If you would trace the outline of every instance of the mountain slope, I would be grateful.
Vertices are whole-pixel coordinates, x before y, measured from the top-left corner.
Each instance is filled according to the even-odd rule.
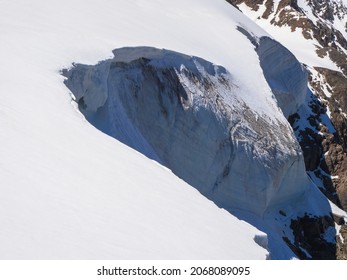
[[[2,97],[0,101],[1,139],[0,152],[1,204],[0,258],[157,258],[201,258],[250,259],[279,258],[310,257],[311,252],[305,253],[305,244],[301,246],[290,228],[293,220],[302,218],[307,214],[325,225],[318,230],[318,243],[323,246],[334,246],[335,231],[331,224],[329,204],[305,175],[302,156],[294,136],[274,96],[268,80],[276,81],[277,76],[270,72],[264,77],[264,69],[270,68],[255,49],[262,40],[279,51],[284,49],[272,40],[264,39],[268,34],[224,1],[200,0],[170,2],[155,0],[150,2],[142,0],[112,1],[106,0],[100,6],[100,1],[91,0],[53,1],[35,0],[31,1],[0,1],[0,13],[2,66],[0,88]],[[293,147],[295,172],[299,175],[300,184],[296,184],[294,176],[289,176],[290,162],[284,160],[282,172],[271,174],[271,167],[277,164],[270,155],[287,159],[286,148],[276,135],[265,135],[261,140],[239,139],[239,157],[254,155],[254,150],[248,148],[276,140],[280,150],[271,154],[263,148],[257,168],[264,162],[269,164],[264,173],[271,175],[269,181],[258,182],[257,189],[262,194],[267,193],[279,203],[267,207],[251,209],[247,207],[235,209],[238,205],[225,201],[222,205],[228,212],[219,208],[162,166],[98,131],[86,121],[71,98],[60,71],[74,63],[93,64],[110,57],[114,48],[148,46],[194,56],[217,65],[222,65],[230,75],[228,79],[238,87],[234,94],[247,105],[252,113],[279,128]],[[294,88],[280,83],[276,95],[297,93],[281,90]],[[295,61],[293,77],[303,77]],[[93,79],[87,79],[83,86],[95,87]],[[292,109],[301,104],[302,97],[292,103]],[[241,169],[239,177],[233,176],[235,180],[247,178]],[[105,100],[100,98],[92,101],[99,105]],[[245,130],[248,138],[254,132]],[[259,128],[254,135],[262,135]],[[267,203],[262,196],[259,203]],[[249,124],[256,126],[257,119]],[[281,186],[282,180],[288,182]],[[247,222],[239,221],[236,216]]]
[[[346,119],[345,115],[347,109],[344,95],[346,86],[347,38],[346,26],[347,22],[347,7],[346,2],[333,0],[325,1],[278,1],[247,1],[235,0],[230,2],[237,6],[245,13],[271,34],[277,40],[290,49],[300,61],[306,64],[310,77],[310,88],[314,95],[308,94],[307,101],[308,107],[300,112],[293,120],[300,118],[305,122],[310,119],[310,128],[299,123],[293,124],[304,152],[306,165],[311,177],[317,182],[326,195],[341,207],[347,210],[346,167]]]
[[[35,1],[0,1],[1,50],[2,58],[0,90],[2,97],[0,103],[1,139],[0,152],[1,204],[0,259],[50,259],[54,258],[103,259],[119,258],[205,259],[265,259],[268,252],[254,241],[254,236],[264,236],[260,231],[220,209],[166,169],[129,148],[97,131],[84,120],[71,104],[71,98],[59,70],[75,61],[94,62],[110,54],[113,47],[132,44],[169,46],[192,52],[197,41],[204,40],[197,35],[192,37],[194,26],[182,33],[190,19],[180,7],[172,9],[171,18],[160,14],[161,1],[152,1],[151,5],[143,1],[104,1],[102,6],[99,1]],[[193,11],[199,21],[205,19],[204,10],[211,6],[207,0],[206,6],[195,12],[194,2],[188,5],[181,1],[187,11]],[[201,49],[200,53],[208,56],[210,45]],[[223,3],[215,6],[215,12],[222,12]]]
[[[272,94],[276,96],[278,104],[287,116],[295,112],[305,100],[307,85],[307,75],[302,66],[289,51],[269,37],[265,36],[243,18],[243,22],[230,20],[228,27],[233,29],[234,42],[232,50],[249,48],[249,52],[237,65],[244,63],[254,72],[258,71],[259,79],[253,79],[253,84],[262,83],[262,91],[251,90],[242,81],[249,79],[249,74],[232,67],[230,71],[202,59],[170,51],[146,47],[123,48],[114,50],[115,58],[101,62],[94,66],[77,64],[70,70],[64,72],[68,79],[66,83],[72,91],[81,111],[91,123],[101,130],[163,164],[218,205],[229,210],[233,214],[240,215],[236,209],[254,213],[256,218],[243,218],[256,225],[268,234],[271,258],[284,258],[285,254],[279,253],[279,248],[295,242],[290,231],[284,229],[291,226],[291,221],[310,213],[318,224],[324,221],[325,225],[318,235],[323,236],[333,224],[329,214],[327,202],[311,190],[315,188],[310,182],[304,172],[303,159],[298,145]],[[309,249],[312,258],[333,258],[335,251],[332,239],[321,237],[319,247],[328,247],[320,252]],[[231,19],[239,17],[239,12],[231,10]],[[307,244],[303,247],[316,247],[317,244]],[[272,92],[267,89],[267,82],[271,87]],[[300,256],[305,257],[298,247]],[[286,219],[279,217],[285,213]],[[296,206],[290,209],[287,204]],[[275,233],[282,230],[283,235]],[[311,206],[318,203],[319,207]],[[311,197],[309,202],[306,196]]]
[[[346,210],[347,205],[346,170],[346,109],[345,94],[347,85],[346,81],[347,43],[346,39],[347,15],[347,2],[331,0],[325,1],[298,0],[292,1],[279,0],[253,1],[231,0],[227,1],[236,6],[266,30],[279,41],[291,50],[301,62],[305,63],[309,76],[310,89],[307,94],[305,105],[289,118],[304,153],[306,168],[310,177],[324,193],[327,197],[340,207]]]

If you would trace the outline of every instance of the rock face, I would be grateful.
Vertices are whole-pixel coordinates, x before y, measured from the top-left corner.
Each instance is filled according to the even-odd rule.
[[[77,65],[63,74],[67,77],[66,84],[74,95],[81,111],[92,124],[103,131],[171,169],[175,173],[217,204],[227,209],[235,208],[247,210],[261,216],[272,207],[300,197],[310,184],[305,173],[303,155],[290,126],[284,119],[271,119],[251,110],[245,102],[238,96],[239,86],[226,69],[199,58],[185,55],[171,51],[144,47],[118,49],[114,51],[115,58],[102,62],[95,66]],[[266,46],[272,46],[265,41],[261,45],[259,53],[266,55]],[[296,108],[301,99],[288,98],[294,102],[292,108]],[[269,76],[277,77],[272,72]]]
[[[337,236],[337,258],[341,260],[347,260],[347,248],[346,244],[347,240],[347,226],[346,224],[341,226],[340,234],[341,235]]]
[[[290,226],[293,231],[295,238],[293,245],[286,238],[285,240],[288,244],[298,256],[302,259],[317,259],[321,260],[323,259],[330,260],[336,258],[336,244],[334,238],[330,241],[325,240],[328,238],[322,238],[329,231],[328,229],[334,227],[334,221],[331,217],[327,216],[319,217],[311,217],[307,215],[304,216],[292,221]]]

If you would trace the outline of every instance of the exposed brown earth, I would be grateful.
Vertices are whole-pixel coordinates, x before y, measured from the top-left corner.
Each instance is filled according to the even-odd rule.
[[[337,249],[336,247],[337,255],[337,259],[342,260],[347,260],[347,245],[346,247],[347,239],[347,225],[342,225],[341,228],[340,233],[341,237],[339,236],[337,236]]]

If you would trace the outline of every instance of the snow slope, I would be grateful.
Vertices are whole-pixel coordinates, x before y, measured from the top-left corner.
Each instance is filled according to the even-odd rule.
[[[71,104],[71,99],[59,71],[73,62],[94,63],[110,55],[115,46],[148,45],[168,48],[201,56],[217,63],[227,62],[227,67],[235,67],[235,57],[239,57],[245,50],[233,47],[235,53],[230,53],[230,46],[235,43],[228,39],[237,31],[227,27],[231,20],[230,7],[223,1],[177,1],[163,5],[163,1],[143,1],[137,0],[117,1],[75,0],[69,1],[25,0],[19,1],[0,1],[0,51],[1,55],[0,98],[0,176],[1,180],[0,215],[0,259],[69,258],[208,258],[264,259],[268,252],[256,244],[253,238],[262,234],[257,229],[239,220],[201,196],[198,192],[176,177],[171,172],[120,143],[104,135],[89,125]],[[267,88],[259,77],[260,73],[257,68],[254,73],[254,83],[246,85],[251,88]],[[238,63],[240,73],[253,70]],[[239,80],[245,84],[244,76],[240,75]],[[263,112],[268,111],[268,105],[264,105]],[[257,60],[255,54],[250,60]]]
[[[71,66],[72,62],[94,64],[111,56],[113,49],[128,46],[150,46],[196,56],[226,68],[239,89],[238,94],[251,110],[269,122],[281,124],[287,128],[288,136],[292,137],[291,132],[266,80],[254,44],[235,27],[243,27],[255,41],[267,34],[223,0],[154,1],[136,0],[91,0],[53,1],[47,0],[17,1],[1,0],[0,7],[1,74],[0,79],[0,120],[1,124],[0,167],[1,188],[0,207],[0,258],[174,258],[265,259],[269,251],[256,244],[267,244],[265,235],[255,228],[216,206],[162,166],[98,131],[88,123],[78,111],[60,74],[61,69]],[[292,183],[285,186],[297,189],[284,189],[284,198],[289,193],[301,194],[299,198],[286,205],[276,205],[276,211],[285,209],[287,221],[272,223],[278,215],[269,212],[265,222],[261,217],[249,217],[249,213],[238,215],[270,234],[269,243],[272,258],[295,258],[280,236],[285,224],[288,228],[292,217],[307,212],[317,215],[329,214],[329,207],[312,184],[295,185],[295,176],[274,173],[269,180],[282,184],[282,177]],[[322,205],[313,204],[318,196]],[[305,170],[295,167],[301,176]],[[269,189],[271,196],[277,192]]]
[[[276,39],[289,48],[301,62],[306,63],[305,67],[309,73],[310,87],[307,93],[306,104],[297,111],[300,122],[294,125],[298,139],[303,149],[307,170],[314,171],[309,175],[317,178],[313,179],[332,201],[341,207],[346,208],[347,195],[345,179],[347,172],[345,166],[345,157],[340,157],[330,161],[335,145],[341,146],[341,153],[345,153],[346,147],[346,142],[337,139],[345,139],[346,115],[346,105],[344,101],[346,85],[346,63],[347,43],[346,39],[347,9],[347,1],[335,0],[316,1],[310,0],[287,1],[283,0],[263,1],[257,8],[255,2],[232,0],[238,3],[242,2],[239,6],[242,11],[271,34]],[[321,171],[321,164],[327,164],[327,169],[329,176]],[[316,114],[315,106],[321,107],[321,113]],[[331,136],[333,140],[331,144],[324,141]],[[315,163],[315,156],[319,159]]]

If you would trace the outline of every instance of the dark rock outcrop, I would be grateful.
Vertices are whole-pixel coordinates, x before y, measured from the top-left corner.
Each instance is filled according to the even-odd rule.
[[[330,217],[326,216],[322,217],[310,217],[309,215],[305,215],[305,216],[292,221],[290,226],[293,231],[295,238],[294,243],[291,243],[287,237],[285,240],[293,251],[302,259],[331,260],[336,259],[336,244],[330,240],[327,240],[326,234],[326,230],[330,227],[334,227],[334,220]]]

